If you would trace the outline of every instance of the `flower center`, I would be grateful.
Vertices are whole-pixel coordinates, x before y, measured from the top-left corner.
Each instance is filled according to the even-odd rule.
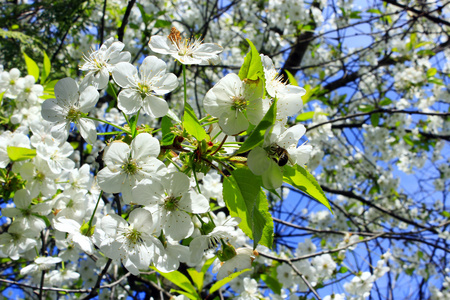
[[[66,119],[70,121],[75,123],[81,118],[82,114],[76,107],[72,106],[69,110],[67,114]]]
[[[125,173],[129,175],[133,175],[136,174],[139,168],[139,167],[135,159],[130,158],[125,164],[123,164],[121,168],[123,169]]]
[[[141,237],[142,233],[136,229],[132,228],[130,229],[128,229],[127,232],[124,233],[125,238],[130,242],[128,243],[137,244],[138,242],[142,242],[142,238]]]
[[[233,96],[232,98],[233,104],[232,109],[233,109],[237,111],[241,111],[245,110],[248,104],[248,101],[242,96]]]
[[[173,211],[176,210],[177,206],[177,204],[181,198],[182,197],[180,197],[169,196],[164,199],[164,203],[163,205],[165,210],[169,211]]]
[[[37,172],[36,177],[35,175],[34,179],[40,182],[43,182],[44,178],[45,180],[45,175],[43,173],[39,172]]]
[[[142,98],[144,98],[149,95],[151,94],[152,90],[148,85],[142,83],[138,83],[138,89],[140,94]]]
[[[188,56],[193,57],[193,54],[198,47],[203,43],[200,39],[195,39],[192,41],[187,39],[183,39],[180,32],[174,27],[172,27],[171,32],[168,37],[168,38],[177,49],[178,51],[178,55],[181,56]]]

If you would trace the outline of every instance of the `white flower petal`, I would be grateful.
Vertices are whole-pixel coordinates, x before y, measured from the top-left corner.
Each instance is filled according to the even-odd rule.
[[[190,217],[186,212],[180,211],[171,211],[165,219],[164,231],[168,236],[177,241],[188,237],[192,234],[194,230],[194,226]]]
[[[81,118],[78,122],[78,127],[81,135],[90,145],[94,144],[97,139],[97,134],[96,127],[94,121],[89,119]]]
[[[163,117],[164,116],[168,113],[169,107],[166,101],[163,99],[159,97],[152,95],[145,97],[143,104],[143,108],[144,112],[155,118]]]
[[[79,110],[82,112],[87,113],[95,107],[99,98],[99,94],[96,88],[92,86],[88,86],[80,95],[79,102],[80,103]]]
[[[251,150],[247,158],[247,164],[252,173],[256,175],[261,175],[265,172],[266,172],[270,165],[269,164],[270,159],[268,156],[266,151],[262,148],[258,146]]]
[[[188,176],[182,173],[176,172],[175,173],[171,173],[166,176],[166,177],[162,179],[162,183],[166,191],[169,196],[178,197],[182,196],[183,194],[189,190],[190,185],[190,181]]]
[[[198,214],[207,212],[210,209],[209,202],[203,195],[199,194],[194,191],[190,191],[186,193],[184,193],[182,197],[178,203],[178,207],[183,210],[192,213]]]
[[[127,114],[133,114],[137,112],[142,106],[143,104],[141,95],[136,91],[131,89],[124,89],[119,93],[118,98],[118,108]]]
[[[117,63],[113,71],[112,72],[112,76],[114,80],[120,87],[125,88],[130,87],[131,82],[130,81],[137,77],[137,72],[138,74],[136,67],[131,64],[127,62],[119,62],[121,63]]]
[[[68,103],[69,104],[73,104],[78,100],[79,94],[78,86],[75,80],[71,78],[67,77],[60,80],[56,83],[54,88],[54,92],[58,100],[62,99]]]
[[[147,158],[153,157],[157,157],[160,152],[160,146],[159,141],[148,133],[141,133],[134,138],[131,144],[131,157],[137,161],[145,161],[149,159]]]
[[[241,112],[236,111],[232,111],[232,112],[223,113],[219,118],[219,125],[225,134],[230,135],[236,135],[248,129],[249,123],[247,119],[243,113]]]

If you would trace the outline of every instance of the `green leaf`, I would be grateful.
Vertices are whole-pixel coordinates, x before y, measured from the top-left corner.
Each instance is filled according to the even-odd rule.
[[[307,112],[300,114],[296,117],[296,122],[301,122],[312,119],[314,116],[315,112],[313,111],[309,112]]]
[[[25,59],[28,74],[34,76],[36,83],[39,79],[39,69],[35,61],[33,60],[23,52],[23,55]]]
[[[7,153],[11,161],[22,161],[26,160],[31,159],[36,156],[36,150],[34,149],[25,148],[21,147],[9,146],[7,148]]]
[[[41,83],[44,83],[48,77],[50,73],[51,69],[51,63],[49,58],[45,52],[43,53],[44,57],[43,66],[43,70],[41,78]]]
[[[322,189],[315,179],[306,169],[301,166],[295,165],[297,166],[293,167],[286,165],[284,168],[283,178],[285,182],[289,184],[307,194],[318,201],[324,205],[333,213],[329,203]]]
[[[210,267],[213,263],[216,258],[216,256],[215,256],[211,258],[206,261],[201,270],[202,273],[206,274],[206,273]]]
[[[203,287],[204,277],[205,273],[199,272],[196,269],[192,268],[188,268],[187,271],[196,287],[198,291],[202,291]]]
[[[171,127],[173,127],[173,124],[171,120],[168,116],[164,116],[161,121],[161,128],[162,134],[163,136],[171,132]]]
[[[70,143],[70,144],[75,151],[79,146],[79,142],[73,141],[71,142]]]
[[[321,86],[315,86],[317,87],[313,88],[309,85],[305,85],[304,88],[306,91],[305,96],[304,94],[301,98],[304,104],[308,103],[310,101],[315,99],[314,94],[315,96],[316,92],[320,91]]]
[[[172,23],[171,21],[163,20],[159,19],[158,21],[157,19],[153,27],[156,28],[166,28],[170,27]]]
[[[232,281],[233,279],[246,272],[251,271],[251,269],[246,269],[242,270],[232,274],[229,276],[219,281],[218,281],[210,288],[209,293],[211,294],[218,290],[223,286]]]
[[[260,122],[250,135],[245,141],[237,152],[237,153],[241,153],[246,152],[250,150],[263,143],[266,130],[275,123],[276,117],[276,102],[275,100],[269,109],[262,120]]]
[[[271,215],[269,211],[269,205],[266,193],[261,189],[258,195],[257,202],[253,209],[253,223],[254,245],[254,250],[258,244],[263,245],[271,249],[273,244],[274,229],[273,220]]]
[[[227,207],[229,209],[231,217],[240,217],[241,221],[238,228],[241,228],[245,234],[251,238],[253,237],[251,227],[248,223],[249,221],[247,217],[247,211],[246,206],[238,185],[236,181],[233,176],[229,176],[224,178],[223,187],[223,197]]]
[[[416,48],[416,49],[426,45],[433,45],[433,42],[427,41],[423,42],[421,42],[415,45],[414,48]]]
[[[202,126],[201,126],[197,117],[191,106],[187,103],[186,103],[184,115],[183,127],[190,135],[194,136],[197,140],[198,141],[206,140],[208,136],[206,132]]]
[[[364,112],[370,112],[374,110],[374,107],[371,105],[360,105],[358,108],[359,111]]]
[[[156,271],[162,276],[176,285],[192,295],[196,295],[198,296],[195,288],[192,284],[191,282],[185,275],[178,271],[174,271],[169,273],[164,273],[159,271],[154,267],[149,267],[152,269]]]
[[[367,12],[381,15],[383,13],[378,9],[370,8],[372,9],[368,9]]]
[[[266,274],[261,274],[260,277],[267,285],[273,292],[279,295],[281,294],[282,285],[277,279]]]
[[[430,68],[429,70],[428,68],[426,75],[427,73],[427,77],[432,77],[437,73],[437,69],[435,68]]]
[[[444,211],[440,214],[443,216],[450,219],[450,213],[448,211]]]
[[[171,288],[170,293],[176,292],[183,295],[192,300],[197,300],[201,299],[196,295],[193,295],[187,292],[179,290],[172,289]]]
[[[259,243],[268,247],[272,247],[273,239],[273,221],[269,211],[266,195],[261,188],[262,181],[260,176],[256,176],[247,168],[243,168],[234,170],[230,177],[226,178],[224,182],[224,192],[223,190],[224,199],[230,212],[231,216],[242,218],[239,226],[250,238],[254,240],[253,247],[255,248]]]
[[[350,18],[353,19],[361,19],[360,13],[362,12],[358,11],[352,11],[350,14]]]
[[[434,83],[434,84],[443,86],[444,84],[442,80],[438,78],[432,77],[434,78],[429,78],[428,81],[430,83]]]
[[[344,266],[342,266],[339,270],[338,272],[340,273],[344,273],[348,272],[348,268]]]
[[[423,49],[425,50],[419,50],[417,53],[418,56],[434,56],[436,53],[434,51],[427,49]]]
[[[147,26],[151,20],[152,21],[154,18],[155,17],[151,14],[148,14],[146,13],[144,8],[142,4],[138,3],[136,3],[136,4],[140,11],[142,16],[142,19]]]
[[[264,71],[260,55],[255,47],[252,42],[248,39],[246,39],[250,47],[248,54],[245,57],[244,62],[240,69],[238,76],[239,76],[241,80],[248,79],[253,81],[260,80],[264,81]]]
[[[415,145],[413,139],[411,138],[411,134],[407,134],[403,136],[403,139],[408,145],[413,146]]]
[[[380,113],[375,113],[371,114],[371,122],[372,126],[377,127],[379,125],[380,117]]]
[[[129,120],[130,124],[131,133],[133,138],[135,138],[137,135],[137,124],[139,117],[139,113],[141,111],[138,111],[138,113],[135,115]]]
[[[386,106],[392,103],[392,100],[388,98],[384,98],[383,100],[379,102],[379,106]]]
[[[289,82],[291,85],[298,86],[297,80],[295,78],[288,70],[285,70],[285,71],[288,76]]]
[[[168,132],[170,133],[165,134],[162,139],[161,142],[161,146],[167,146],[172,145],[176,136],[172,132]]]

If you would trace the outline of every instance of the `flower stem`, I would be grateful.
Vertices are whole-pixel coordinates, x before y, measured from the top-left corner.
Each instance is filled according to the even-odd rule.
[[[195,165],[193,165],[193,173],[196,184],[199,194],[201,194],[201,192],[198,181],[195,169]]]
[[[85,118],[100,122],[104,123],[119,129],[126,133],[131,134],[131,132],[122,127],[118,125],[116,125],[105,120],[102,120],[97,118],[86,116],[87,117],[83,117]]]
[[[88,223],[89,228],[93,227],[92,226],[93,219],[97,209],[103,193],[103,190],[101,190],[101,191],[98,198],[97,202],[90,219]]]
[[[220,150],[228,137],[228,135],[225,135],[225,136],[221,143],[215,151],[211,154],[210,155],[212,156]]]
[[[182,65],[183,76],[184,88],[184,106],[186,106],[187,100],[187,91],[186,74],[186,67],[183,63]]]

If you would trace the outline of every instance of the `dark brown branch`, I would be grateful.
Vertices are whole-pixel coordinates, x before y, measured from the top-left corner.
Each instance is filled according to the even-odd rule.
[[[357,200],[371,207],[376,209],[381,212],[386,214],[394,218],[404,222],[410,225],[430,231],[436,234],[440,233],[433,227],[428,227],[405,218],[401,216],[395,214],[391,211],[385,209],[362,197],[357,195],[351,191],[345,191],[333,189],[323,185],[321,185],[323,191],[335,194],[340,195],[353,199]]]
[[[136,1],[137,0],[130,0],[128,3],[128,5],[123,18],[122,21],[121,27],[118,30],[118,40],[122,42],[123,42],[124,33],[126,25],[127,25],[128,21],[132,8],[134,5]]]
[[[427,12],[422,10],[418,10],[414,8],[401,4],[394,0],[382,0],[385,2],[401,8],[411,12],[415,14],[419,17],[423,17],[435,23],[442,24],[449,26],[450,26],[450,22],[447,21],[443,19],[435,17],[431,15]],[[439,7],[437,10],[440,11]]]

